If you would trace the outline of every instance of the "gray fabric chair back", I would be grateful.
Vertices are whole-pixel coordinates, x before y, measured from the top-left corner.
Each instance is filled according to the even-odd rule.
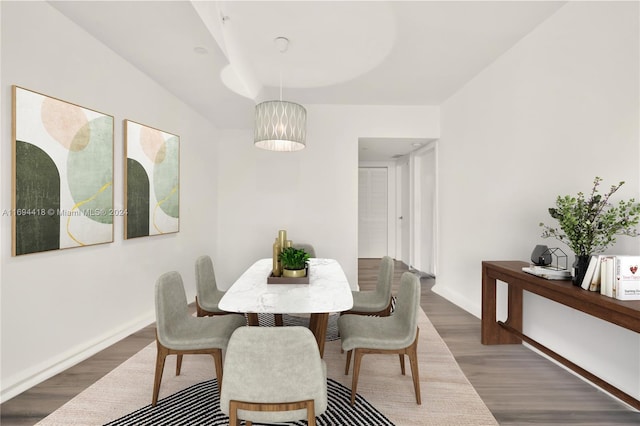
[[[376,288],[377,299],[385,300],[386,301],[390,301],[391,297],[392,285],[395,265],[393,259],[388,256],[384,256],[381,261],[378,276]]]
[[[214,271],[213,263],[211,257],[206,255],[204,255],[197,258],[195,266],[196,280],[196,287],[198,299],[205,304],[209,301],[217,304],[217,303],[222,295],[220,290],[218,289]]]
[[[165,346],[170,347],[170,341],[174,338],[180,336],[180,332],[181,326],[187,322],[189,316],[186,295],[182,279],[178,272],[168,272],[159,277],[156,283],[155,296],[157,331],[159,341]]]
[[[311,331],[307,327],[290,326],[286,327],[239,327],[230,338],[225,357],[224,372],[220,402],[222,412],[229,415],[229,401],[234,400],[257,403],[273,403],[294,402],[314,399],[316,416],[325,411],[327,406],[326,368],[320,357],[317,343]],[[299,410],[275,412],[264,412],[239,410],[239,418],[262,423],[285,422],[306,419],[306,410]]]
[[[303,249],[308,253],[311,258],[315,258],[316,254],[314,248],[311,244],[301,243],[293,243],[292,247],[299,249]]]
[[[416,335],[418,319],[418,314],[420,307],[420,281],[417,275],[410,272],[404,272],[401,277],[400,288],[397,298],[396,304],[396,308],[392,317],[400,331],[400,334],[406,336],[406,346],[410,345],[414,340]]]

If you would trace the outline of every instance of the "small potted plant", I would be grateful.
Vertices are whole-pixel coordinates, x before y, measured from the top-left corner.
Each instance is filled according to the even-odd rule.
[[[573,284],[578,285],[582,283],[591,255],[602,252],[614,244],[618,235],[639,236],[636,226],[639,222],[640,216],[640,205],[633,198],[626,201],[621,201],[616,205],[609,203],[609,198],[624,184],[624,180],[617,185],[612,185],[608,193],[602,195],[598,193],[598,187],[602,179],[596,176],[588,199],[581,191],[575,196],[558,196],[556,200],[556,206],[548,209],[552,218],[558,220],[559,228],[553,227],[540,223],[543,228],[542,238],[553,237],[569,246],[575,255]]]
[[[299,249],[292,247],[286,247],[280,254],[280,260],[283,270],[283,277],[304,277],[306,273],[307,262],[310,256],[304,249]]]

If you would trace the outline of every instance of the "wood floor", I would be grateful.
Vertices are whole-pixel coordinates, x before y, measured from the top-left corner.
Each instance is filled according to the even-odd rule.
[[[621,403],[553,363],[521,345],[484,346],[480,344],[480,320],[432,292],[433,279],[422,278],[421,305],[480,396],[501,425],[636,425],[640,425],[640,413]],[[33,425],[154,340],[155,332],[154,326],[149,326],[83,362],[0,405],[0,425],[7,426]],[[379,263],[378,259],[361,259],[359,263],[359,284],[363,290],[374,289]],[[408,269],[397,261],[394,283],[394,295],[397,291],[401,274]]]

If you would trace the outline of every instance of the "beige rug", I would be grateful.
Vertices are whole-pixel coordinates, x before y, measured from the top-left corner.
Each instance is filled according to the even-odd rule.
[[[462,372],[446,345],[422,311],[419,318],[420,338],[418,349],[422,402],[420,406],[416,404],[408,361],[406,377],[401,375],[398,357],[394,355],[365,355],[362,362],[358,388],[358,393],[398,426],[413,425],[497,425],[497,422]],[[154,343],[145,348],[56,411],[41,421],[37,425],[101,425],[150,404],[153,381],[156,349]],[[170,395],[189,386],[215,377],[213,359],[209,356],[193,355],[184,357],[181,376],[175,377],[175,357],[168,358],[160,391],[160,398]],[[325,355],[329,377],[351,388],[351,374],[344,376],[345,354],[340,354],[340,341],[326,342]]]

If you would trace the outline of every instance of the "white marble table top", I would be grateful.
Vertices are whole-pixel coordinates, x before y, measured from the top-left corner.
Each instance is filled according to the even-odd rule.
[[[219,309],[230,312],[255,313],[325,313],[346,311],[352,308],[353,300],[350,287],[344,272],[339,263],[333,259],[313,258],[309,259],[310,280],[309,284],[267,284],[267,279],[272,269],[272,258],[265,258],[257,261],[227,290],[219,303]]]

